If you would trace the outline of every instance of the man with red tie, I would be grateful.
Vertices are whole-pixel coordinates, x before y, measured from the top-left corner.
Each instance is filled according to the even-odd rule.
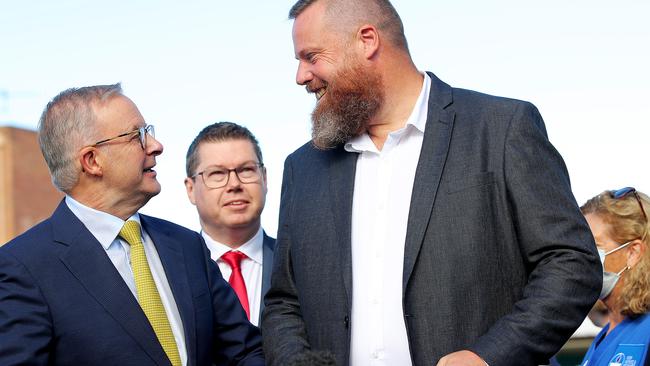
[[[189,200],[196,206],[199,214],[203,237],[211,253],[212,259],[216,261],[224,278],[229,282],[237,294],[252,324],[258,325],[263,307],[263,298],[269,286],[275,240],[266,235],[261,227],[261,213],[264,207],[267,190],[266,181],[266,171],[258,141],[247,128],[230,122],[219,122],[206,127],[202,130],[189,147],[186,158],[186,168],[187,176],[185,183]]]

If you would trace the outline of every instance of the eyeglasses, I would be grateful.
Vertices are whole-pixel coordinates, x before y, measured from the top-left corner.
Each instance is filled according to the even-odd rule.
[[[199,175],[201,175],[204,183],[208,188],[214,189],[223,187],[228,184],[230,173],[234,172],[240,182],[245,184],[258,182],[260,180],[261,176],[260,172],[264,165],[260,163],[249,163],[233,169],[229,169],[218,166],[211,166],[202,171],[197,173],[190,177],[193,179]]]
[[[640,198],[635,188],[631,187],[627,187],[616,190],[610,191],[610,196],[615,199],[621,199],[631,194],[634,196],[639,206],[645,220],[646,224],[646,228],[643,235],[642,240],[645,239],[648,223],[648,218],[644,209]]]
[[[108,142],[122,137],[132,135],[138,133],[141,146],[143,150],[146,148],[147,137],[147,133],[148,134],[155,138],[155,130],[153,125],[146,125],[135,130],[121,134],[117,136],[99,141],[89,146],[94,147]]]

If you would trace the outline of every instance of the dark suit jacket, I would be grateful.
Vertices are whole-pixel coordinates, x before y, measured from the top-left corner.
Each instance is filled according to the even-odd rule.
[[[442,355],[469,348],[493,366],[514,365],[538,365],[555,353],[579,325],[598,296],[602,273],[592,236],[571,192],[569,178],[561,157],[549,142],[541,116],[533,105],[520,101],[496,97],[450,87],[429,73],[432,79],[426,127],[411,199],[403,266],[403,311],[412,361],[416,365],[434,365]],[[322,151],[308,143],[289,156],[285,163],[274,273],[262,324],[266,357],[269,364],[282,365],[291,356],[308,348],[330,350],[335,353],[339,365],[347,365],[349,357],[352,270],[351,265],[351,214],[357,154],[344,151],[343,147]]]
[[[260,312],[260,319],[262,318],[262,314],[264,309],[264,297],[270,287],[273,259],[273,255],[275,247],[276,240],[274,238],[270,237],[264,232],[263,237],[263,256],[262,279],[261,297]]]
[[[51,217],[0,248],[0,365],[28,364],[33,365],[170,365],[168,360],[140,306],[99,243],[62,201]],[[189,365],[264,365],[258,330],[249,323],[233,291],[222,278],[217,266],[211,261],[203,240],[197,233],[163,220],[141,215],[142,224],[156,246],[183,323]]]

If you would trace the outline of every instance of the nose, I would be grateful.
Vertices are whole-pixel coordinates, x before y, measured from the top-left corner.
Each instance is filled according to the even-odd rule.
[[[234,169],[229,171],[228,175],[228,179],[226,183],[226,186],[227,190],[235,190],[240,188],[241,184],[241,182],[236,172]]]
[[[147,155],[152,155],[157,156],[161,154],[162,154],[163,150],[164,149],[162,144],[154,137],[150,135],[147,135],[146,142],[146,151]]]
[[[296,83],[299,85],[304,85],[309,82],[313,79],[313,75],[311,71],[309,69],[309,65],[304,61],[299,61],[299,63],[296,76]]]

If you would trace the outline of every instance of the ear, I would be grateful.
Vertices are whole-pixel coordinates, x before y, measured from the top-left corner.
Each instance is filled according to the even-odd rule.
[[[186,177],[184,181],[188,198],[193,205],[196,205],[194,194],[194,179],[187,177]]]
[[[629,250],[628,248],[628,253],[627,266],[634,267],[641,259],[645,253],[645,250],[647,250],[646,246],[640,239],[636,239],[630,243]]]
[[[98,153],[98,150],[94,147],[86,147],[80,151],[79,162],[81,166],[82,172],[90,175],[99,176],[103,176],[103,170],[101,164],[101,159]]]
[[[357,34],[357,37],[363,49],[363,55],[365,59],[372,59],[377,53],[379,49],[380,40],[378,31],[374,26],[369,24],[366,24],[361,26]]]

